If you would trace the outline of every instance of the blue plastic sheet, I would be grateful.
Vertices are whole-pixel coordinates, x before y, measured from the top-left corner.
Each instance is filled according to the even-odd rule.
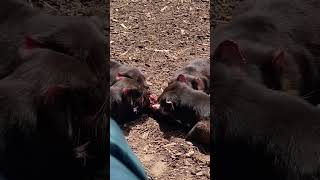
[[[113,180],[146,180],[147,178],[145,171],[143,167],[133,152],[125,139],[122,131],[115,121],[112,118],[110,121],[110,179]]]

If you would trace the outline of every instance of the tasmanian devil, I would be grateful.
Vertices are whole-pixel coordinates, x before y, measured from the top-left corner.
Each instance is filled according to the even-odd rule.
[[[181,69],[176,72],[175,73],[169,82],[169,84],[174,81],[176,81],[180,74],[184,75],[187,84],[194,89],[203,91],[207,93],[209,93],[210,81],[210,64],[209,60],[203,59],[197,59],[192,61],[187,65]]]
[[[165,119],[170,122],[177,122],[187,128],[193,127],[199,120],[204,119],[208,120],[210,112],[210,95],[209,95],[202,91],[192,89],[186,82],[184,75],[178,75],[178,80],[173,82],[169,84],[169,86],[165,88],[163,93],[158,97],[159,104],[153,105],[153,108],[155,112],[156,117],[161,119]]]
[[[146,114],[151,109],[149,96],[150,94],[148,90],[141,84],[137,81],[133,79],[125,77],[123,77],[116,81],[110,88],[110,107],[111,115],[117,122],[122,123],[130,121],[136,119],[143,114]]]
[[[159,104],[152,105],[154,111],[153,112],[155,119],[164,120],[167,122],[177,122],[190,130],[187,137],[206,144],[209,144],[210,138],[209,134],[210,130],[209,125],[210,123],[209,118],[210,104],[209,106],[210,97],[210,93],[209,89],[210,85],[209,81],[210,79],[210,61],[203,59],[196,59],[175,73],[169,82],[163,93],[159,96],[158,100]]]
[[[96,74],[100,80],[106,81],[107,66],[106,63],[106,55],[108,51],[101,26],[97,21],[90,17],[53,16],[44,14],[38,10],[30,7],[25,3],[20,0],[2,0],[0,3],[0,54],[0,78],[4,77],[11,73],[21,62],[18,53],[20,47],[25,44],[26,48],[33,47],[38,47],[50,49],[70,55],[76,58],[83,63],[87,63],[92,71]]]
[[[25,61],[19,66],[9,75],[1,80],[0,93],[1,93],[0,108],[1,119],[0,120],[1,132],[0,141],[1,152],[0,171],[10,179],[92,179],[101,168],[106,168],[107,159],[107,140],[107,119],[102,116],[107,106],[105,98],[105,93],[99,87],[106,82],[100,82],[95,74],[88,65],[71,56],[48,49],[36,48],[31,49],[24,49],[21,58]]]
[[[271,179],[280,180],[307,180],[320,178],[320,159],[319,126],[320,110],[301,98],[284,92],[269,89],[262,84],[258,82],[249,74],[245,70],[246,65],[239,62],[225,62],[215,61],[212,70],[214,88],[212,101],[213,107],[212,139],[214,156],[212,164],[214,177],[218,180],[223,179],[247,179],[251,180],[256,179],[267,180]]]
[[[319,71],[320,53],[319,49],[320,41],[320,21],[312,21],[320,16],[320,2],[311,0],[307,1],[303,0],[244,0],[235,11],[233,21],[229,24],[219,26],[213,33],[213,49],[220,50],[226,56],[244,60],[248,63],[247,70],[255,80],[266,85],[268,88],[285,91],[291,94],[303,96],[307,98],[312,104],[319,104]],[[212,57],[216,59],[220,57]]]

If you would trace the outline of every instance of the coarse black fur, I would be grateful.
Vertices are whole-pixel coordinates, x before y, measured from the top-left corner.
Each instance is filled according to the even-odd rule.
[[[214,157],[212,162],[213,166],[213,175],[218,180],[233,179],[235,178],[253,180],[253,179],[295,180],[320,179],[320,173],[319,165],[320,149],[319,137],[320,113],[319,109],[300,98],[283,92],[269,89],[257,82],[240,67],[237,65],[230,66],[220,62],[215,62],[212,69],[214,90],[213,91],[213,110],[212,144]]]
[[[173,76],[169,82],[169,84],[174,81],[180,76],[178,75],[184,75],[186,79],[186,83],[191,87],[196,90],[200,90],[206,92],[208,95],[210,88],[210,64],[209,60],[205,59],[195,59],[185,66],[176,72],[175,72]]]
[[[119,78],[123,77],[130,78],[136,81],[139,85],[139,86],[143,85],[145,87],[143,88],[148,88],[145,84],[146,79],[142,72],[137,68],[136,67],[132,67],[128,65],[122,64],[119,62],[111,59],[110,62],[110,86],[111,86],[117,82]]]
[[[210,95],[209,95],[202,91],[192,89],[188,84],[179,81],[175,81],[171,83],[165,88],[163,93],[158,97],[158,101],[160,104],[160,109],[156,112],[169,121],[178,122],[189,128],[193,127],[199,120],[208,119],[210,114]]]
[[[0,79],[10,74],[18,66],[22,63],[19,53],[19,49],[23,46],[26,39],[34,46],[45,48],[64,53],[72,56],[84,63],[87,63],[92,71],[97,75],[99,80],[106,81],[107,66],[106,59],[106,52],[108,52],[105,40],[101,26],[96,19],[89,17],[63,16],[54,16],[45,14],[38,10],[39,9],[32,8],[27,4],[20,0],[2,0],[0,4]]]
[[[312,0],[244,0],[234,12],[232,23],[219,26],[213,33],[213,50],[217,49],[221,43],[227,40],[232,40],[237,44],[248,64],[247,66],[252,77],[269,88],[277,90],[285,91],[291,94],[298,95],[303,97],[313,104],[320,103],[319,88],[320,84],[319,80],[320,54],[319,48],[320,44],[320,22],[316,20],[320,15],[320,2]],[[279,55],[279,51],[284,54],[283,59],[285,63],[279,70],[272,61]]]
[[[110,106],[111,116],[119,123],[123,123],[131,121],[136,119],[140,117],[141,115],[149,113],[150,107],[150,103],[149,96],[150,94],[148,90],[144,88],[144,86],[133,79],[125,77],[121,79],[116,81],[117,82],[110,87]]]
[[[100,88],[98,78],[91,70],[87,64],[82,63],[77,59],[73,57],[62,53],[47,49],[36,48],[26,50],[23,57],[21,57],[24,61],[14,72],[0,81],[0,89],[2,100],[0,101],[1,121],[0,128],[2,132],[0,138],[1,139],[0,146],[4,147],[0,155],[4,160],[0,162],[0,170],[8,179],[92,179],[96,176],[97,172],[104,168],[106,172],[107,154],[107,128],[107,118],[103,118],[101,115],[106,107],[105,102],[105,93]],[[104,176],[107,175],[105,171]]]

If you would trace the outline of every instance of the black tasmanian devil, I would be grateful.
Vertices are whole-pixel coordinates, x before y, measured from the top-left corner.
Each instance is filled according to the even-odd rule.
[[[168,85],[158,99],[159,104],[152,105],[154,111],[154,115],[156,119],[182,124],[190,130],[187,137],[208,144],[210,140],[209,131],[210,122],[209,118],[210,106],[210,82],[210,62],[206,59],[197,59],[192,61],[187,65],[175,73],[169,82]]]
[[[137,68],[122,64],[114,60],[110,60],[110,104],[111,116],[116,119],[120,123],[127,122],[136,119],[143,114],[149,113],[150,109],[150,92],[148,91],[148,87],[145,82],[145,77],[141,71]]]
[[[320,178],[320,144],[319,140],[320,136],[320,110],[301,98],[284,92],[270,89],[260,83],[246,71],[246,65],[240,62],[224,60],[214,62],[212,70],[214,90],[212,96],[213,115],[212,128],[213,133],[212,144],[214,157],[212,164],[214,177],[218,180],[235,179],[258,180],[308,180]]]
[[[1,95],[0,104],[0,148],[0,172],[10,179],[93,179],[98,171],[104,171],[102,179],[106,177],[107,149],[107,118],[103,118],[102,115],[107,107],[107,103],[105,99],[105,93],[99,88],[106,82],[100,82],[98,77],[88,65],[71,56],[48,49],[38,48],[24,48],[20,58],[25,61],[11,73],[0,81],[0,91]]]
[[[313,104],[320,104],[319,81],[320,53],[319,49],[320,43],[320,21],[315,20],[320,16],[320,1],[308,0],[244,0],[234,12],[234,17],[231,23],[219,26],[213,33],[213,49],[223,49],[225,55],[230,57],[235,55],[235,58],[244,60],[248,63],[247,70],[253,78],[261,83],[265,84],[268,88],[285,91],[291,94],[302,96]]]
[[[200,90],[196,90],[189,86],[185,78],[182,74],[177,77],[177,80],[171,83],[165,88],[163,93],[159,96],[158,100],[158,104],[153,105],[154,115],[155,119],[164,120],[168,123],[178,124],[182,124],[184,128],[188,129],[189,131],[187,138],[194,139],[205,144],[209,144],[210,137],[209,139],[210,109],[210,97],[211,96]],[[204,127],[204,129],[201,128]]]
[[[120,123],[128,122],[136,119],[142,115],[142,114],[147,113],[150,109],[149,91],[146,89],[139,83],[131,78],[124,77],[117,81],[114,85],[110,87],[110,106],[111,116]]]

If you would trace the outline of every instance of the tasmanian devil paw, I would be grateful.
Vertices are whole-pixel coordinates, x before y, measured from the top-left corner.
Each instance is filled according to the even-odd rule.
[[[202,120],[200,121],[194,125],[194,126],[188,133],[186,137],[187,140],[191,140],[202,144],[209,145],[210,143],[210,121],[208,120]]]

